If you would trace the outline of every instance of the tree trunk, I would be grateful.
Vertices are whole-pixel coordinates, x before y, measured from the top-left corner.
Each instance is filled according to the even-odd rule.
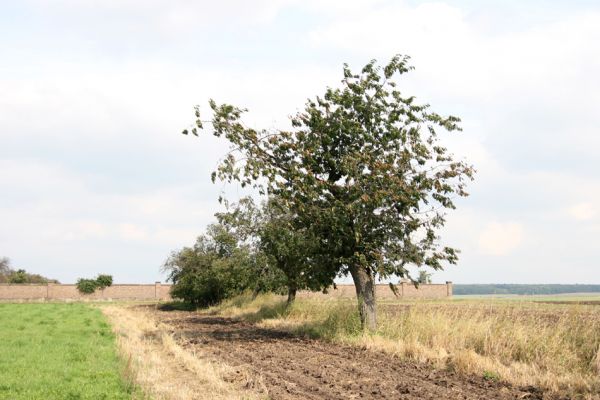
[[[356,267],[351,267],[350,272],[353,279],[357,296],[360,316],[362,328],[365,330],[374,331],[377,325],[376,314],[375,286],[373,276],[362,267],[358,266]]]
[[[255,300],[260,292],[260,288],[258,284],[254,289],[252,293],[252,300]]]
[[[295,300],[297,291],[296,287],[292,286],[289,286],[288,289],[288,295],[286,305],[288,307],[292,305],[292,304]]]

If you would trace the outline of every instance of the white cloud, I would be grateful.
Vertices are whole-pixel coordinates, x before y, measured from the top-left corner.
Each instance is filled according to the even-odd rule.
[[[123,223],[118,225],[120,235],[123,239],[128,240],[145,240],[148,238],[148,234],[145,230],[134,224],[128,223]]]
[[[161,0],[144,1],[140,0],[122,0],[108,1],[86,0],[82,1],[64,0],[28,0],[33,6],[44,11],[46,15],[77,18],[81,21],[72,20],[72,23],[92,23],[99,26],[102,21],[96,16],[113,16],[113,22],[122,23],[126,21],[132,26],[128,28],[135,32],[141,28],[159,29],[167,31],[189,31],[200,26],[215,25],[226,26],[235,24],[249,25],[268,22],[274,19],[280,10],[287,5],[293,2],[289,0],[257,0],[250,2],[242,0],[224,0],[217,2],[211,2],[176,0],[167,1]],[[116,27],[112,23],[110,28]]]
[[[479,172],[468,190],[473,196],[460,200],[442,237],[445,244],[462,249],[460,265],[444,273],[447,280],[476,282],[509,280],[506,276],[532,282],[543,276],[554,281],[599,280],[597,269],[591,263],[599,211],[592,201],[600,195],[598,156],[600,117],[595,109],[600,102],[600,11],[565,4],[558,13],[553,5],[543,6],[499,3],[490,6],[479,3],[342,0],[324,1],[275,0],[214,2],[164,1],[31,0],[2,11],[10,34],[0,38],[4,56],[0,73],[0,249],[25,268],[48,268],[48,274],[68,281],[82,274],[81,269],[113,268],[119,280],[146,281],[171,249],[190,244],[217,210],[216,198],[223,186],[209,183],[209,174],[226,147],[209,135],[196,139],[177,134],[192,120],[192,106],[211,97],[250,108],[247,123],[270,128],[287,124],[286,116],[303,106],[304,100],[339,82],[341,65],[345,60],[356,69],[375,56],[383,63],[395,52],[410,54],[416,67],[401,83],[400,90],[430,104],[434,111],[462,116],[464,132],[446,142],[453,152],[473,163]],[[543,267],[534,263],[542,254],[545,258]],[[518,14],[521,21],[515,25],[509,16]],[[28,6],[12,16],[9,11]],[[567,263],[574,268],[562,273]],[[580,260],[573,257],[575,247]]]
[[[579,221],[588,221],[594,219],[598,214],[598,209],[596,205],[589,202],[584,202],[575,204],[568,208],[567,212],[570,216]]]
[[[116,279],[122,282],[127,280],[144,282],[160,278],[158,268],[161,263],[173,249],[192,244],[205,225],[211,221],[217,208],[215,199],[202,200],[201,183],[196,181],[188,186],[179,187],[159,186],[149,192],[127,194],[94,190],[100,179],[95,175],[77,174],[45,162],[32,160],[0,159],[0,186],[2,193],[0,200],[0,248],[4,254],[12,256],[16,263],[27,269],[68,282],[73,281],[85,271],[92,274],[101,271],[114,274]]]
[[[593,107],[600,101],[600,76],[594,72],[600,69],[600,12],[575,10],[559,19],[527,26],[519,30],[506,30],[492,34],[488,33],[461,8],[440,2],[430,2],[412,6],[404,2],[389,2],[381,6],[373,6],[357,15],[343,16],[312,31],[310,37],[317,48],[342,49],[364,59],[376,57],[384,61],[396,52],[411,55],[416,69],[402,83],[403,90],[416,94],[442,112],[460,111],[465,119],[476,120],[493,152],[512,152],[522,158],[528,155],[536,162],[540,157],[559,158],[563,162],[577,162],[575,152],[582,158],[595,156],[594,150],[600,143],[600,135],[595,128],[600,125],[600,116]]]
[[[479,239],[479,246],[480,250],[483,254],[495,256],[506,256],[510,254],[521,245],[524,239],[524,228],[522,224],[514,222],[506,222],[502,223],[498,222],[493,222],[488,224],[480,234]]]

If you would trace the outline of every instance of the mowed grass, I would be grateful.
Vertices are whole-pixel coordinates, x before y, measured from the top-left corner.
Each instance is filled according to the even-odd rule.
[[[20,400],[47,399],[73,400],[78,399],[132,399],[133,389],[122,377],[123,364],[120,360],[116,351],[114,335],[100,310],[81,304],[0,304],[0,399]]]
[[[283,300],[276,296],[263,296],[253,300],[248,297],[242,297],[228,301],[208,311],[258,322],[264,326],[290,330],[298,333],[388,352],[397,356],[430,363],[439,368],[445,368],[496,380],[504,380],[519,386],[534,385],[550,391],[565,394],[570,397],[596,399],[600,397],[600,306],[596,305],[540,303],[529,301],[475,299],[451,301],[398,301],[380,302],[378,307],[379,321],[378,331],[367,335],[361,330],[355,299],[300,299],[288,310]]]

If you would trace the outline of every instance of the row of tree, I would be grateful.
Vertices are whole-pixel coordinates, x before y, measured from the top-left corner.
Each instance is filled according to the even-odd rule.
[[[23,269],[15,269],[11,266],[10,259],[3,256],[0,260],[0,283],[22,284],[26,283],[35,284],[58,283],[58,281],[53,279],[49,279],[45,277],[38,274],[32,274],[27,272]]]
[[[227,212],[216,214],[217,222],[208,226],[206,232],[198,237],[195,244],[172,253],[163,266],[163,270],[168,273],[168,279],[173,282],[172,295],[196,306],[208,306],[216,304],[225,299],[250,291],[256,296],[260,293],[273,292],[287,295],[287,305],[292,304],[299,290],[326,291],[329,285],[335,286],[332,276],[322,276],[323,270],[315,248],[319,243],[309,230],[296,230],[292,224],[293,218],[280,203],[272,199],[257,206],[252,198],[248,197],[233,205],[227,204]],[[416,280],[417,284],[431,284],[431,273],[421,269]],[[78,284],[87,282],[89,280],[79,280]]]
[[[355,285],[360,315],[364,328],[376,328],[375,284],[376,278],[409,277],[407,265],[440,269],[444,263],[456,264],[458,250],[440,245],[438,232],[445,222],[445,210],[455,208],[455,198],[466,195],[465,186],[475,173],[472,166],[463,161],[457,161],[440,142],[437,130],[459,131],[459,119],[452,116],[442,116],[399,90],[396,78],[412,69],[408,64],[408,57],[396,56],[386,65],[380,68],[373,59],[357,75],[345,64],[340,88],[326,88],[324,95],[308,100],[304,109],[291,117],[291,129],[270,130],[250,128],[242,119],[246,109],[209,100],[212,116],[209,121],[202,120],[199,106],[195,108],[196,121],[192,128],[183,132],[197,135],[209,123],[212,133],[227,140],[232,146],[211,177],[251,187],[267,199],[260,214],[269,216],[274,221],[260,238],[260,249],[272,255],[272,262],[282,271],[295,271],[287,278],[288,290],[304,285],[315,290],[329,287],[336,276],[351,275]],[[280,252],[280,240],[271,242],[268,235],[271,230],[273,237],[295,245]],[[177,266],[171,273],[175,280],[179,278]]]
[[[208,226],[205,234],[199,236],[193,247],[187,247],[173,253],[163,266],[169,278],[173,282],[172,295],[198,305],[211,305],[246,291],[252,291],[254,295],[264,292],[287,293],[289,305],[294,301],[297,291],[302,289],[323,290],[333,282],[333,277],[320,276],[323,272],[314,256],[315,252],[310,250],[319,243],[308,230],[299,230],[293,228],[293,218],[279,202],[273,199],[257,205],[252,198],[247,197],[234,204],[227,204],[227,212],[216,214],[217,222]]]

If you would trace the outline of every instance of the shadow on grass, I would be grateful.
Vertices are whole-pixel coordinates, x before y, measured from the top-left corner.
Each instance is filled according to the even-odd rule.
[[[158,310],[167,312],[174,311],[196,311],[199,307],[198,305],[181,301],[174,301],[162,304],[156,306]]]
[[[288,316],[290,312],[290,308],[285,301],[278,302],[271,304],[266,304],[262,305],[257,311],[248,311],[240,314],[240,318],[244,320],[249,322],[256,323],[269,319],[273,319],[284,318]]]
[[[332,305],[316,310],[314,303],[296,302],[289,307],[285,299],[256,299],[248,295],[242,295],[225,301],[219,305],[208,308],[203,308],[196,305],[179,301],[175,301],[163,304],[157,308],[161,311],[201,311],[202,315],[247,322],[255,324],[272,320],[278,320],[269,330],[278,330],[312,339],[324,339],[329,340],[339,337],[352,337],[359,336],[364,333],[361,328],[359,315],[354,305],[342,303]],[[228,317],[226,311],[236,309],[234,316]],[[213,320],[205,320],[206,323]],[[307,315],[313,316],[308,319]]]
[[[234,299],[235,305],[242,311],[236,314],[236,319],[256,324],[273,320],[277,320],[272,328],[285,331],[293,334],[313,339],[333,339],[337,337],[350,337],[359,336],[363,334],[357,309],[354,305],[342,304],[332,304],[315,310],[315,303],[298,301],[289,306],[285,300],[271,300],[252,310],[245,310],[252,301],[242,297]],[[217,307],[211,315],[219,315],[222,310]],[[224,305],[225,309],[234,304],[228,303]]]

